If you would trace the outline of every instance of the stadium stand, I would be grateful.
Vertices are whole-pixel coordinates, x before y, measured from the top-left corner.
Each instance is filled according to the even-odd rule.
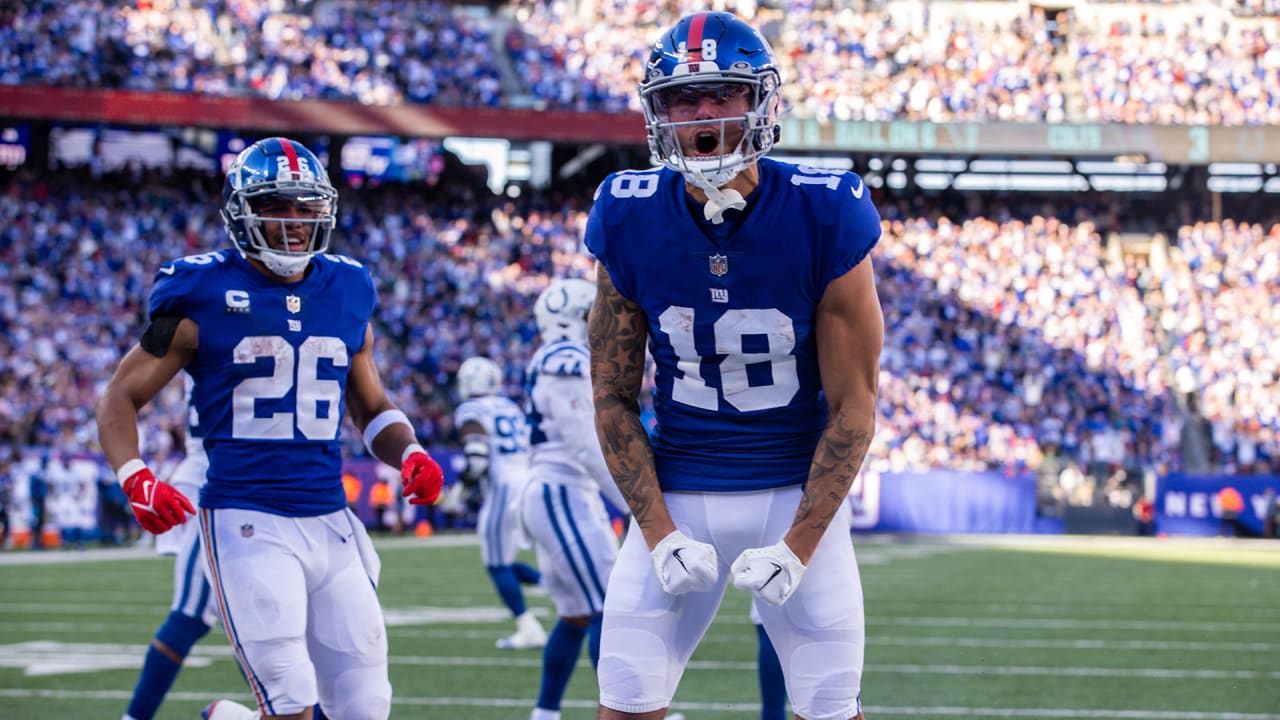
[[[648,46],[663,19],[706,6],[695,2],[643,3],[626,0],[563,3],[515,2],[498,9],[437,2],[255,1],[194,3],[183,0],[43,2],[0,14],[0,83],[110,88],[288,99],[345,99],[371,105],[414,103],[479,107],[503,105],[614,112],[639,111],[633,87]],[[730,8],[756,22],[773,42],[789,84],[785,99],[795,116],[823,119],[1250,125],[1280,125],[1280,25],[1274,22],[1275,2],[1196,3],[1082,3],[1057,12],[1013,2],[896,2],[878,2],[739,3]]]

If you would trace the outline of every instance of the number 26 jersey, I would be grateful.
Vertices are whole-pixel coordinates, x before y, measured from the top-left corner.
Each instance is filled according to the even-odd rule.
[[[759,161],[760,184],[748,199],[750,205],[737,227],[712,239],[693,215],[682,175],[665,168],[611,174],[599,188],[586,231],[586,245],[607,270],[619,294],[642,308],[648,319],[649,348],[656,365],[654,404],[657,426],[653,439],[657,475],[666,491],[747,491],[804,483],[826,418],[815,340],[815,311],[828,285],[861,262],[880,239],[880,218],[860,177],[852,173],[823,171],[764,158]]]
[[[232,249],[173,260],[159,269],[150,298],[150,315],[180,315],[198,323],[198,350],[186,370],[194,381],[191,402],[199,417],[209,461],[208,480],[201,492],[202,507],[252,509],[299,518],[342,510],[347,505],[341,479],[342,455],[339,441],[350,359],[361,350],[377,298],[368,269],[358,262],[339,255],[316,255],[306,277],[298,283],[281,283],[264,276]]]

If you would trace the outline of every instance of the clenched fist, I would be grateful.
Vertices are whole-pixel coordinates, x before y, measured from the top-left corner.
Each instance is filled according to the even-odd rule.
[[[124,479],[123,489],[129,500],[132,511],[141,526],[147,531],[157,535],[166,532],[176,526],[186,522],[189,514],[194,514],[195,510],[189,499],[171,485],[157,480],[149,469],[144,465]]]
[[[411,505],[432,505],[439,499],[444,481],[442,468],[427,452],[419,447],[406,455],[402,463],[401,474],[403,482],[402,496],[408,498]]]

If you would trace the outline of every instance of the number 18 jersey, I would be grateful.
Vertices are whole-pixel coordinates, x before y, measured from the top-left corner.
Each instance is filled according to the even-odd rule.
[[[339,438],[350,359],[363,348],[366,330],[377,302],[369,271],[358,262],[335,254],[315,257],[303,281],[283,284],[261,274],[235,251],[230,249],[179,259],[159,268],[150,298],[151,316],[175,315],[191,319],[199,325],[198,348],[187,370],[193,381],[191,403],[199,420],[210,465],[199,503],[204,507],[259,510],[292,517],[314,516],[344,509],[347,505],[341,479],[342,458]]]
[[[880,239],[879,216],[860,177],[851,173],[822,171],[766,159],[759,160],[760,184],[750,196],[747,214],[736,227],[712,238],[692,215],[682,175],[665,168],[609,175],[600,187],[587,225],[586,246],[607,269],[618,293],[644,310],[656,369],[654,403],[657,426],[653,439],[657,475],[664,491],[748,491],[804,483],[826,418],[815,340],[815,312],[827,286],[861,262]]]

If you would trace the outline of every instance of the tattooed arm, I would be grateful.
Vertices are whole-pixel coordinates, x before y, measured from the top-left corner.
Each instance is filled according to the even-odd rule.
[[[884,320],[875,285],[872,263],[870,257],[828,286],[818,307],[816,317],[816,338],[822,384],[830,410],[828,423],[817,446],[804,492],[794,520],[785,540],[801,562],[807,564],[829,523],[844,501],[865,457],[874,436],[878,387],[879,359],[884,337]]]
[[[675,529],[657,480],[652,447],[639,416],[639,399],[644,373],[647,320],[641,308],[619,295],[604,265],[597,265],[597,296],[589,315],[588,324],[596,428],[608,467],[650,549]]]

